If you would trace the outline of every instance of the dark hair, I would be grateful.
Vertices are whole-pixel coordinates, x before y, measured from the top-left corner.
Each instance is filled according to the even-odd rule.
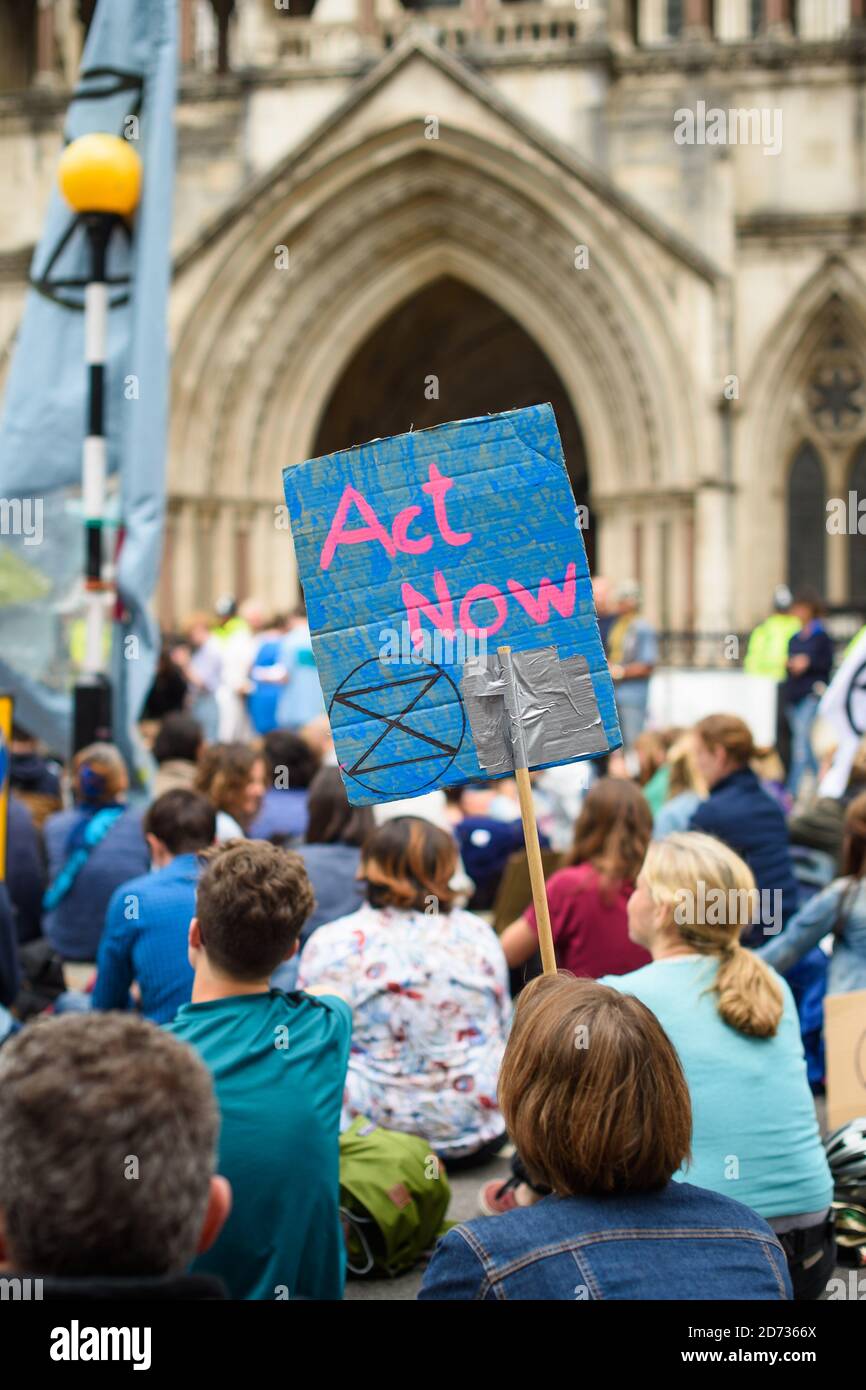
[[[185,788],[175,788],[164,793],[151,804],[144,817],[143,826],[145,834],[151,834],[161,841],[173,855],[194,853],[208,848],[213,842],[216,830],[216,813],[212,803],[205,796]]]
[[[649,806],[641,790],[632,781],[607,777],[600,780],[589,789],[575,824],[573,844],[568,860],[569,864],[591,863],[609,885],[635,882],[652,836],[653,820]]]
[[[336,767],[324,767],[317,772],[310,785],[307,802],[308,821],[305,839],[307,843],[324,844],[338,843],[360,848],[376,828],[372,808],[368,806],[353,806],[349,803],[342,777]]]
[[[214,1167],[219,1118],[210,1073],[195,1050],[168,1032],[132,1012],[98,1011],[39,1018],[8,1041],[0,1053],[0,1200],[13,1267],[38,1277],[158,1277],[183,1271],[194,1256],[203,1225]],[[134,1157],[137,1171],[128,1171]]]
[[[306,741],[295,733],[285,730],[274,730],[266,735],[263,746],[267,770],[267,779],[271,786],[276,785],[277,774],[284,768],[288,773],[288,788],[295,790],[307,789],[319,768],[319,759]]]
[[[796,592],[794,599],[794,606],[804,606],[810,609],[814,617],[819,617],[826,613],[826,606],[823,598],[816,588],[809,586],[805,586]]]
[[[153,745],[153,756],[159,765],[171,760],[184,760],[193,762],[197,760],[203,741],[203,734],[201,726],[191,715],[178,711],[166,714],[161,723]]]
[[[367,885],[367,900],[373,906],[425,910],[434,899],[438,910],[446,914],[453,905],[455,895],[449,885],[457,863],[457,848],[452,836],[426,820],[413,817],[399,817],[388,821],[376,829],[363,847],[361,866]]]
[[[639,999],[592,981],[562,974],[540,976],[524,988],[519,997],[499,1076],[498,1099],[511,1138],[534,1182],[548,1187],[559,1196],[653,1191],[662,1189],[689,1156],[692,1118],[689,1091],[676,1051],[655,1015]]]
[[[208,798],[218,810],[222,810],[243,824],[242,800],[255,764],[263,761],[261,753],[251,746],[239,742],[214,744],[205,748],[200,755],[194,788]]]
[[[197,889],[196,910],[203,948],[210,962],[221,972],[236,980],[253,981],[267,977],[285,959],[315,904],[313,891],[301,856],[266,842],[234,840],[208,851]]]

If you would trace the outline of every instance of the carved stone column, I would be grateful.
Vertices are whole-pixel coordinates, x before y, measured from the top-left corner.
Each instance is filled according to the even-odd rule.
[[[707,41],[711,36],[711,21],[710,0],[685,0],[683,24],[683,38],[692,41],[698,40]]]
[[[765,0],[764,14],[765,18],[764,28],[767,36],[778,38],[791,36],[791,23],[790,0]]]
[[[36,54],[35,83],[40,86],[53,86],[59,83],[60,77],[57,68],[56,25],[55,0],[39,0],[36,19]]]

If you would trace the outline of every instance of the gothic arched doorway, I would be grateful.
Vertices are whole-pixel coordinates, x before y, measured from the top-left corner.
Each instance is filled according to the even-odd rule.
[[[572,488],[578,504],[588,504],[587,462],[580,427],[562,382],[544,353],[526,331],[493,301],[450,275],[437,280],[410,297],[377,326],[353,356],[331,393],[318,427],[312,456],[320,456],[372,439],[452,421],[550,401],[555,411]],[[593,530],[583,531],[590,567],[594,558]]]

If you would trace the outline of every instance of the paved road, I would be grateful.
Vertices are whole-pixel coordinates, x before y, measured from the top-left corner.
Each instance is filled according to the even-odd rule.
[[[509,1175],[510,1165],[507,1159],[498,1157],[479,1169],[451,1177],[452,1196],[448,1214],[450,1220],[464,1221],[479,1215],[477,1199],[481,1185],[492,1178]],[[414,1300],[422,1280],[423,1268],[419,1267],[396,1280],[348,1280],[345,1297],[349,1301]],[[850,1269],[837,1268],[834,1276],[842,1279],[848,1288]],[[824,1101],[817,1100],[819,1121],[824,1129]],[[866,1294],[866,1273],[860,1271],[860,1279]]]

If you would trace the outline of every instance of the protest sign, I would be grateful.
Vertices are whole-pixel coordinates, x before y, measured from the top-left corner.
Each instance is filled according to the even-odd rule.
[[[853,1119],[866,1115],[866,990],[858,990],[843,994],[827,996],[825,1000],[825,1036],[827,1075],[827,1126],[832,1130]]]
[[[819,790],[820,796],[837,798],[842,796],[846,790],[855,755],[861,740],[866,734],[866,631],[850,647],[820,702],[818,714],[831,728],[836,735],[837,745],[832,765],[821,781]]]
[[[285,469],[284,486],[318,671],[349,801],[358,805],[411,797],[434,788],[514,772],[518,790],[545,971],[556,969],[528,770],[604,754],[621,744],[612,687],[596,620],[580,520],[569,483],[553,409],[542,405],[381,439]]]
[[[503,772],[512,765],[477,747],[475,735],[483,723],[481,685],[487,683],[490,705],[496,705],[497,648],[508,645],[520,659],[535,652],[526,691],[543,695],[526,717],[539,731],[528,739],[529,768],[605,753],[620,743],[613,692],[598,631],[578,512],[567,476],[553,410],[546,405],[454,423],[377,441],[286,469],[284,485],[316,661],[349,799],[356,805],[386,801]],[[542,737],[541,705],[552,718]]]

